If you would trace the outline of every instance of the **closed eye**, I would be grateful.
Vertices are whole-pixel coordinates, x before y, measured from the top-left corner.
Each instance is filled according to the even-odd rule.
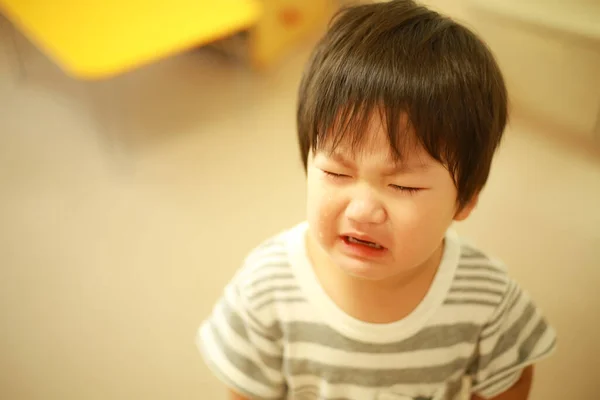
[[[420,191],[422,190],[422,188],[408,187],[397,185],[393,185],[393,184],[389,186],[391,187],[395,190],[410,194],[415,194]]]
[[[334,178],[346,178],[350,176],[342,174],[331,172],[332,171],[322,170],[322,171],[328,176]]]

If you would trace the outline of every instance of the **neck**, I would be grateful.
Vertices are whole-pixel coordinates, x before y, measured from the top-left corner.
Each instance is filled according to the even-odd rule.
[[[366,322],[377,323],[387,323],[399,320],[410,314],[420,303],[427,293],[436,274],[443,255],[444,246],[443,242],[423,264],[384,280],[368,280],[349,275],[335,265],[322,248],[316,243],[309,239],[307,242],[309,254],[316,274],[325,291],[339,307],[352,316]]]
[[[338,268],[334,268],[338,279],[349,287],[359,295],[376,298],[391,296],[409,291],[413,291],[418,288],[424,286],[428,289],[436,274],[443,255],[444,245],[443,242],[426,261],[420,265],[383,280],[369,280],[349,275]]]

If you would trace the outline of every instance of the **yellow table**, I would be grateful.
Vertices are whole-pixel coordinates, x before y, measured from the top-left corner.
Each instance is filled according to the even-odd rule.
[[[107,78],[178,52],[214,41],[249,27],[257,22],[262,12],[259,0],[84,0],[77,1],[65,0],[0,0],[0,10],[27,36],[68,73],[78,78],[89,79]]]

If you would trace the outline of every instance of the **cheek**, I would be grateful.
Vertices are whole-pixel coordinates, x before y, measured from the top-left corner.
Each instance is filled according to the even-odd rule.
[[[327,187],[319,182],[312,182],[309,180],[307,195],[307,218],[312,231],[315,236],[321,240],[325,240],[330,236],[335,233],[337,225],[336,222],[340,212],[343,208],[339,199],[339,195],[335,196],[332,191],[328,190]]]
[[[452,221],[453,213],[451,207],[446,206],[443,202],[436,200],[434,195],[430,198],[423,198],[407,203],[401,207],[395,207],[389,216],[392,223],[395,240],[399,243],[411,243],[416,248],[423,246],[427,248],[431,246],[429,242],[437,242],[444,236],[445,232]]]

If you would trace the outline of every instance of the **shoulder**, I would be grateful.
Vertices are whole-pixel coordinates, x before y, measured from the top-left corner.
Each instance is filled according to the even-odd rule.
[[[458,244],[460,253],[454,276],[445,303],[447,305],[461,307],[474,316],[478,316],[482,323],[489,319],[502,308],[503,303],[510,297],[512,292],[518,289],[516,282],[511,279],[505,264],[464,239],[460,237]]]
[[[251,291],[258,285],[263,284],[268,281],[291,273],[288,245],[289,237],[292,230],[288,229],[280,232],[262,241],[246,255],[242,262],[242,265],[233,280],[240,289],[245,292]]]
[[[227,285],[222,295],[207,318],[202,324],[198,332],[196,342],[207,364],[221,380],[236,392],[244,394],[249,398],[280,399],[285,391],[285,380],[281,373],[282,361],[282,334],[281,325],[271,306],[273,302],[291,279],[285,248],[282,244],[280,234],[266,240],[249,252],[239,269]]]
[[[461,309],[466,318],[477,318],[478,328],[477,351],[471,361],[470,372],[473,378],[473,392],[487,398],[494,397],[511,386],[519,377],[524,368],[550,355],[554,350],[556,343],[556,333],[528,293],[510,275],[505,264],[491,257],[470,243],[465,242],[461,243],[461,256],[449,296],[454,302],[466,306]]]
[[[509,272],[505,264],[499,259],[490,254],[485,252],[471,243],[464,239],[460,239],[460,255],[457,270],[457,275],[463,276],[465,280],[469,280],[465,277],[472,277],[471,282],[491,282],[503,286],[505,289],[510,280]]]
[[[537,307],[527,291],[514,279],[510,275],[508,268],[502,261],[486,253],[465,239],[460,239],[461,253],[452,284],[445,303],[464,306],[464,310],[473,316],[477,316],[482,325],[496,325],[503,321],[510,324],[517,318],[532,315],[538,311]]]
[[[248,253],[243,262],[241,267],[229,284],[230,290],[235,290],[247,310],[270,326],[278,321],[277,311],[281,309],[277,304],[304,300],[300,287],[292,270],[289,249],[289,242],[296,228],[292,228],[278,233],[266,239]]]

